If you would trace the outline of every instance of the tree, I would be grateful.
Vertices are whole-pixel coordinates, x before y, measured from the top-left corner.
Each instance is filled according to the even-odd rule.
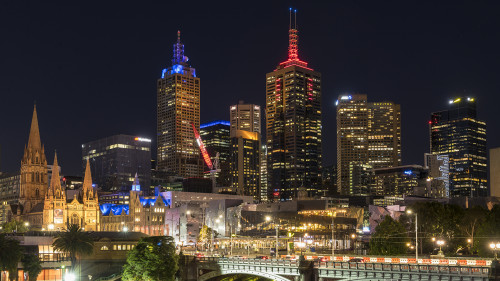
[[[176,253],[175,244],[173,238],[169,236],[155,236],[142,238],[133,249],[128,254],[126,263],[123,268],[122,280],[127,281],[174,281],[176,273],[178,270],[178,262],[179,258]]]
[[[88,255],[92,254],[93,250],[93,246],[94,242],[92,238],[77,225],[75,224],[69,224],[66,230],[62,232],[57,233],[54,241],[52,246],[57,250],[61,252],[68,253],[73,267],[76,267],[77,258],[84,255]]]
[[[489,256],[493,256],[493,251],[489,247],[489,243],[500,241],[500,205],[495,205],[487,215],[485,219],[482,224],[478,227],[477,234],[476,238],[474,242],[474,246],[478,251],[479,255],[483,257]]]
[[[25,254],[22,259],[22,260],[24,271],[28,273],[28,281],[36,281],[38,276],[42,270],[41,262],[37,254]]]
[[[19,241],[1,234],[0,235],[0,271],[5,271],[6,269],[9,273],[9,278],[11,281],[17,279],[17,269],[18,263],[21,259],[22,255],[22,249],[19,243]]]
[[[4,223],[2,226],[2,231],[5,233],[16,233],[14,232],[20,233],[24,233],[28,231],[28,227],[26,224],[26,222],[22,221],[12,220],[12,221]]]
[[[463,217],[462,218],[461,223],[462,229],[464,233],[465,239],[470,239],[470,243],[466,243],[472,246],[471,252],[476,248],[475,238],[478,230],[486,219],[488,214],[488,211],[480,206],[473,206],[473,207],[466,209]]]
[[[203,225],[198,236],[198,242],[203,244],[204,245],[205,245],[212,242],[211,240],[218,237],[218,233],[211,228],[206,225]],[[212,236],[213,234],[213,238]]]
[[[375,228],[375,232],[372,237],[369,244],[370,250],[370,254],[375,255],[399,255],[407,253],[407,248],[406,244],[410,241],[407,234],[407,231],[402,223],[396,221],[391,217],[387,215],[381,223]]]

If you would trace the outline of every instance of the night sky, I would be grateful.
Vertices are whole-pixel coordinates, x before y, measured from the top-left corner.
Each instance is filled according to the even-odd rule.
[[[229,106],[243,100],[264,106],[265,92],[265,75],[287,57],[288,33],[288,7],[296,7],[298,11],[299,57],[322,74],[323,144],[324,165],[335,163],[336,147],[335,100],[340,93],[367,93],[369,101],[393,101],[402,105],[403,164],[423,164],[423,154],[429,150],[428,120],[431,112],[446,109],[448,99],[458,95],[469,95],[477,98],[479,119],[487,121],[488,147],[500,147],[500,119],[498,115],[500,100],[500,22],[498,1],[445,2],[441,1],[179,1],[64,1],[60,2],[5,0],[0,2],[0,123],[0,171],[17,171],[27,142],[33,106],[36,100],[42,141],[50,164],[56,148],[63,174],[81,175],[81,144],[96,139],[122,133],[152,138],[155,148],[156,120],[156,82],[163,68],[171,65],[172,47],[180,28],[186,53],[201,80],[201,123],[229,118]]]

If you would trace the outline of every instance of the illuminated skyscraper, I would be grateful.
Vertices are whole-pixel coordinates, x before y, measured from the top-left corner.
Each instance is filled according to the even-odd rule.
[[[355,166],[368,164],[368,113],[367,96],[363,94],[354,94],[350,95],[344,95],[340,96],[337,102],[337,185],[340,194],[347,195],[360,195],[360,191],[355,189],[351,180],[350,171],[357,170]]]
[[[242,100],[236,105],[232,105],[230,108],[230,114],[231,132],[238,130],[243,130],[251,132],[256,132],[261,134],[261,111],[259,105],[251,104],[245,104]]]
[[[298,56],[298,31],[295,23],[290,20],[289,36],[288,60],[280,63],[274,71],[266,74],[266,141],[268,153],[268,187],[271,198],[282,200],[286,200],[297,197],[297,189],[303,185],[310,195],[314,195],[321,186],[321,150],[321,74],[308,67],[308,63],[300,60]],[[290,19],[292,15],[290,10]]]
[[[368,103],[366,94],[353,94],[351,95],[341,95],[337,102],[337,185],[338,191],[345,195],[367,195],[371,193],[367,181],[363,180],[367,171],[373,168],[387,168],[401,165],[401,120],[400,105],[389,102],[380,102]]]
[[[218,152],[219,154],[219,162],[221,171],[216,173],[216,182],[219,187],[229,187],[231,182],[230,177],[230,169],[229,165],[230,159],[231,142],[230,135],[230,122],[221,120],[217,120],[209,123],[201,124],[200,129],[200,134],[208,153],[212,160],[213,163]],[[205,167],[205,177],[209,177],[209,167]]]
[[[471,197],[488,196],[487,179],[487,161],[486,138],[486,123],[477,119],[476,104],[474,98],[466,97],[461,97],[450,101],[448,110],[432,113],[429,123],[430,132],[431,154],[446,155],[449,157],[449,165],[450,197],[462,196]]]
[[[369,133],[368,138],[368,164],[374,168],[381,168],[392,167],[401,165],[401,116],[400,105],[392,102],[375,102],[373,103],[368,103],[368,129]]]
[[[261,127],[260,123],[261,115],[260,106],[253,104],[244,104],[241,100],[239,104],[230,106],[230,123],[231,129],[230,133],[231,139],[231,153],[230,170],[232,175],[231,186],[240,195],[253,196],[255,200],[260,201],[261,197],[260,178],[261,172],[260,168],[261,162],[260,153],[261,155]]]
[[[174,47],[172,66],[162,71],[162,75],[157,84],[157,169],[171,172],[184,177],[200,177],[202,174],[202,164],[199,150],[195,142],[195,136],[191,124],[193,124],[198,131],[200,127],[200,79],[196,76],[195,69],[189,66],[188,59],[184,54],[184,46],[180,40],[180,32],[179,30],[177,41]]]

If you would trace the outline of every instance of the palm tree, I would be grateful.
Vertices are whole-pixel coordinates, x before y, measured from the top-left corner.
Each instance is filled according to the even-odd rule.
[[[52,245],[54,249],[64,253],[68,253],[70,258],[73,269],[76,265],[77,257],[80,257],[84,255],[88,255],[92,254],[94,242],[93,239],[76,224],[68,224],[66,231],[58,232]]]
[[[19,243],[19,241],[6,236],[0,233],[0,272],[7,270],[9,273],[9,279],[13,280],[17,279],[17,267],[18,263],[21,259],[22,255],[22,248]]]

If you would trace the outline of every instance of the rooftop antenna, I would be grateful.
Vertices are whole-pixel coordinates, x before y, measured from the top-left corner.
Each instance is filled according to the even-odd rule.
[[[295,23],[295,29],[297,29],[297,11],[295,8],[294,12],[295,16],[295,21],[294,19]]]
[[[291,25],[292,21],[291,22],[292,18],[292,9],[290,6],[289,11],[290,11],[289,14],[290,19],[289,20],[289,29],[291,29]]]

